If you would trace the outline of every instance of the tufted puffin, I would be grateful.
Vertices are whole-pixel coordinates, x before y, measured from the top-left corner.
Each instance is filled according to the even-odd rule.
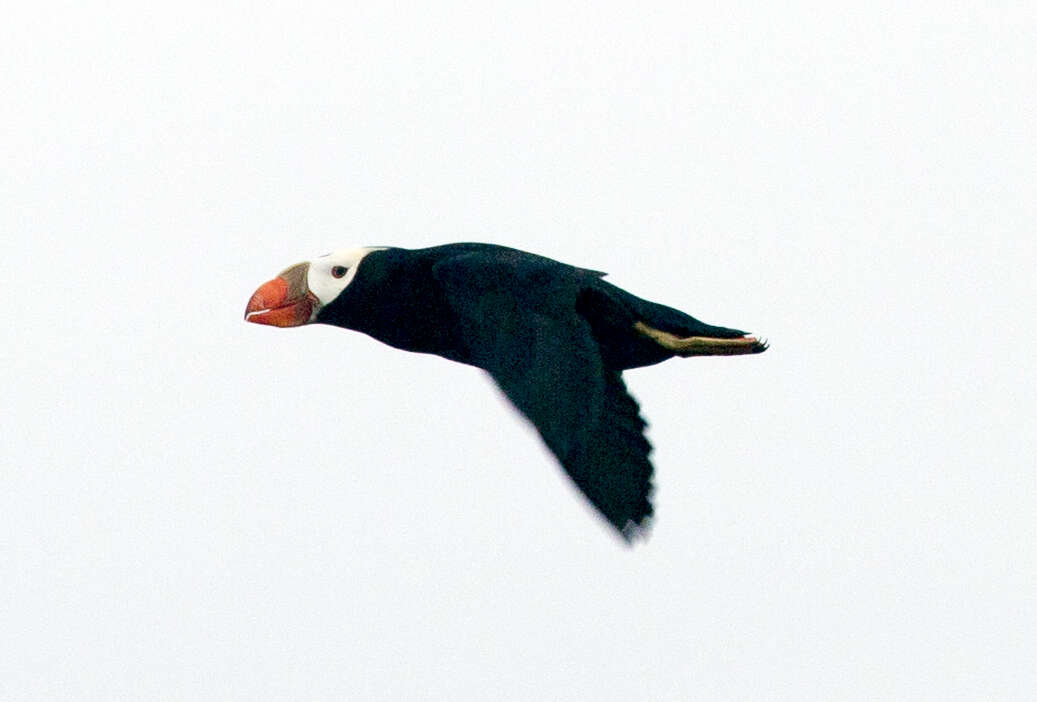
[[[340,250],[287,268],[252,294],[244,314],[247,322],[283,327],[322,323],[359,331],[398,349],[436,355],[485,370],[536,429],[573,481],[598,511],[628,542],[645,533],[652,519],[652,467],[639,406],[626,390],[622,371],[658,363],[673,357],[757,354],[769,348],[766,342],[735,329],[709,325],[673,308],[644,300],[603,280],[605,274],[503,246],[474,243],[456,243],[421,249],[373,247]]]

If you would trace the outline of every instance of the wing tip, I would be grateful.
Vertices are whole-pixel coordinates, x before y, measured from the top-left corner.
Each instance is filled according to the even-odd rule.
[[[618,531],[628,547],[632,547],[642,542],[647,542],[651,532],[653,519],[651,515],[646,515],[636,522],[633,520],[628,520],[624,526]]]

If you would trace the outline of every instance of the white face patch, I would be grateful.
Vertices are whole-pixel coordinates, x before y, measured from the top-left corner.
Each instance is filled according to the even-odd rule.
[[[385,247],[366,247],[360,248],[339,250],[314,259],[310,263],[307,275],[307,284],[310,292],[318,298],[321,306],[329,304],[352,282],[363,258],[373,251],[384,250]]]

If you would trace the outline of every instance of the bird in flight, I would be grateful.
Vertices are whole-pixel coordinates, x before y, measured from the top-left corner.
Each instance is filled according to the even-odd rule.
[[[280,327],[322,323],[359,331],[397,349],[436,355],[485,370],[519,411],[530,420],[569,476],[600,514],[629,542],[647,531],[653,513],[651,447],[644,435],[645,423],[621,376],[624,370],[655,364],[674,357],[758,354],[769,348],[766,342],[739,330],[706,324],[674,308],[645,300],[603,280],[605,274],[503,246],[473,243],[456,243],[421,249],[373,247],[340,250],[290,267],[259,287],[246,306],[245,321]]]

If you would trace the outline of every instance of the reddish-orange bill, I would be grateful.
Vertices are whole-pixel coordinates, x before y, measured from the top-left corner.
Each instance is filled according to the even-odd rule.
[[[245,321],[281,327],[299,326],[308,322],[313,312],[314,302],[312,295],[308,294],[304,297],[293,300],[288,299],[289,284],[282,278],[278,277],[263,284],[251,297],[245,311]]]

